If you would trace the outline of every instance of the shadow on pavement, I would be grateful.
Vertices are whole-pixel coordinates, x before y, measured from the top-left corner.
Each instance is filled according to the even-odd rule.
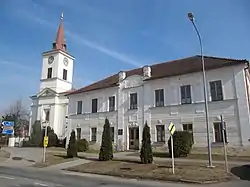
[[[250,181],[250,165],[244,165],[240,166],[234,167],[231,169],[231,173],[243,180],[247,180]]]

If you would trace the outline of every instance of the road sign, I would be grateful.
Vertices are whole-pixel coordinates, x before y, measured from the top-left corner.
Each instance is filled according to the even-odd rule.
[[[3,121],[2,124],[4,126],[14,126],[14,121]]]
[[[2,124],[2,129],[3,127],[2,134],[10,135],[14,134],[14,121],[3,121]]]
[[[170,139],[171,137],[171,148],[172,162],[172,173],[175,174],[175,170],[174,157],[174,147],[173,149],[174,145],[174,141],[173,143],[174,139],[173,141],[173,135],[175,131],[175,127],[173,123],[171,122],[168,128],[169,131],[171,135]]]
[[[44,139],[44,147],[47,147],[48,145],[48,136],[45,136]]]
[[[171,122],[168,128],[171,135],[173,135],[175,131],[175,127],[173,123]]]
[[[14,129],[3,129],[2,132],[2,134],[10,135],[14,134]]]

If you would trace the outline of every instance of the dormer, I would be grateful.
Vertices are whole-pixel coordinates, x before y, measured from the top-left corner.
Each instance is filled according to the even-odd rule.
[[[151,76],[151,67],[147,65],[143,67],[143,77],[146,78],[150,78]]]
[[[122,82],[126,77],[126,72],[122,71],[120,71],[119,74],[119,82]]]

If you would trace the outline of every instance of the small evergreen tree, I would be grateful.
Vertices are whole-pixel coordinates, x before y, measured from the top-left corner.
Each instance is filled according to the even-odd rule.
[[[39,120],[36,120],[34,124],[33,123],[32,131],[30,139],[30,144],[34,146],[40,146],[42,142],[43,139],[42,134],[41,124]]]
[[[110,124],[108,119],[106,117],[105,122],[104,127],[103,127],[102,140],[101,146],[99,154],[99,160],[101,161],[105,161],[112,160],[113,158],[113,153],[112,142],[110,130]]]
[[[67,150],[67,157],[70,158],[77,157],[77,152],[76,139],[75,132],[76,131],[72,130],[70,138],[69,143]]]
[[[151,143],[150,133],[150,129],[148,125],[147,124],[147,120],[143,129],[142,145],[140,153],[141,162],[144,164],[148,164],[153,162],[153,155]]]

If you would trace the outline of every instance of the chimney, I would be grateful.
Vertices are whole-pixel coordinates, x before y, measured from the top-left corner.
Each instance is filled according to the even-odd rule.
[[[143,74],[144,78],[150,78],[151,76],[151,67],[147,65],[143,67]]]
[[[121,71],[119,73],[119,82],[123,81],[126,77],[126,73],[127,72]]]

